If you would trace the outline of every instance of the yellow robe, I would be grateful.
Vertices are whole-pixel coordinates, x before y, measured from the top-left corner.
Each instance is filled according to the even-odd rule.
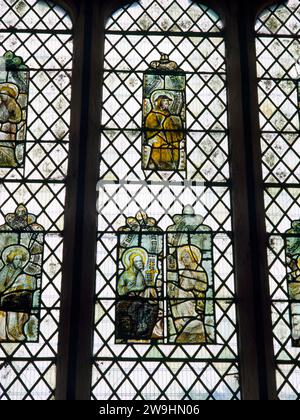
[[[184,134],[182,131],[182,124],[179,125],[172,115],[167,111],[156,111],[152,110],[146,118],[146,136],[148,144],[152,147],[149,164],[149,167],[164,170],[178,169],[180,158],[180,142],[184,139]]]
[[[17,132],[18,129],[17,124],[21,123],[22,117],[22,112],[21,108],[15,99],[9,97],[7,103],[0,105],[0,167],[16,167],[18,164],[15,153]]]

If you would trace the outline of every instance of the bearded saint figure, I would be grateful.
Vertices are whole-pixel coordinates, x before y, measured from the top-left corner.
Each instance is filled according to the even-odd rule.
[[[183,124],[180,117],[171,114],[170,109],[173,99],[165,95],[160,95],[155,101],[155,105],[147,117],[145,122],[146,132],[147,144],[151,146],[151,152],[148,165],[148,169],[167,170],[174,170],[178,169],[180,160],[180,144],[184,137]]]
[[[19,90],[17,86],[9,83],[0,84],[0,167],[13,167],[17,166],[17,161],[15,151],[16,144],[15,143],[17,135],[17,125],[22,121],[22,111],[20,106],[17,101],[19,94]]]

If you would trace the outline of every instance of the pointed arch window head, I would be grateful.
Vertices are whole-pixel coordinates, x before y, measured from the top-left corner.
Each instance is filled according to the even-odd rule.
[[[143,32],[143,31],[150,32],[202,32],[220,32],[224,27],[221,19],[213,10],[206,6],[197,4],[190,0],[183,0],[179,1],[169,0],[164,0],[160,1],[154,0],[143,0],[134,3],[116,11],[108,20],[106,27],[106,31],[123,31],[130,32],[134,31]]]
[[[298,0],[287,0],[281,4],[276,4],[268,8],[261,13],[257,20],[255,28],[257,34],[280,35],[289,35],[296,36],[300,34],[299,25],[300,5]]]
[[[29,0],[17,0],[13,2],[9,0],[0,0],[0,9],[1,13],[0,26],[0,30],[5,31],[13,28],[19,30],[27,30],[31,32],[36,30],[41,31],[71,31],[73,26],[70,15],[65,10],[54,2],[49,1]]]
[[[286,78],[299,79],[299,41],[300,31],[299,27],[300,13],[300,6],[298,0],[289,0],[284,5],[270,7],[259,16],[256,26],[257,39],[256,43],[258,58],[258,76],[272,79],[281,78]]]
[[[187,179],[198,181],[223,181],[229,178],[228,153],[228,132],[225,51],[223,32],[223,24],[219,16],[208,8],[190,1],[173,1],[169,0],[164,2],[144,1],[127,6],[115,13],[107,22],[105,40],[103,105],[101,121],[103,132],[103,139],[101,149],[101,161],[108,164],[106,178],[112,180],[129,175],[135,179],[143,179],[145,175],[148,180],[167,179],[177,181]],[[110,143],[114,140],[121,145],[124,152],[123,158],[111,153],[105,139]],[[165,116],[160,111],[158,101],[160,97],[165,97],[164,102],[168,101]],[[147,32],[143,32],[140,21],[149,20]],[[159,65],[161,58],[169,60],[169,65]],[[172,24],[164,26],[161,22],[171,20]],[[184,29],[182,22],[189,22],[188,29]],[[140,138],[143,131],[143,143],[138,145]],[[131,166],[135,166],[135,172],[131,171]],[[135,139],[136,146],[132,147]]]

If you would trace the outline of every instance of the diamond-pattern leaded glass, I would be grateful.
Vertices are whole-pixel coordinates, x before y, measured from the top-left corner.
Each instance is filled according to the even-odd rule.
[[[300,11],[299,0],[288,0],[286,4],[272,7],[266,10],[259,16],[256,27],[257,33],[256,45],[257,49],[257,72],[258,72],[262,160],[265,186],[265,203],[267,231],[269,235],[268,255],[271,293],[274,346],[277,369],[277,382],[279,399],[300,399],[299,376],[298,364],[300,355],[298,345],[299,332],[298,321],[298,302],[297,283],[299,278],[297,275],[298,269],[297,246],[299,235],[297,228],[300,217],[300,150],[299,127],[299,109]]]
[[[24,295],[23,303],[31,303],[31,322],[27,322],[24,315],[22,322],[26,321],[23,332],[27,339],[21,343],[13,342],[0,344],[0,399],[53,399],[56,385],[56,364],[60,302],[61,272],[63,244],[65,186],[68,164],[69,135],[72,58],[72,25],[71,20],[64,10],[48,1],[24,0],[0,0],[0,58],[9,52],[22,59],[29,73],[29,89],[27,109],[27,123],[22,164],[11,167],[0,167],[0,224],[9,228],[12,216],[17,211],[18,217],[27,211],[29,221],[36,218],[36,223],[43,227],[43,250],[41,245],[42,238],[32,228],[32,223],[17,233],[15,244],[7,242],[6,232],[1,233],[1,247],[5,247],[1,262],[1,274],[7,269],[3,265],[11,259],[13,254],[7,255],[10,245],[15,245],[19,254],[19,259],[25,259],[26,253],[24,248],[29,249],[33,263],[30,274],[25,267],[23,274],[28,276],[29,284]],[[30,297],[34,285],[35,291],[31,302]],[[0,304],[12,305],[7,299]],[[0,72],[1,76],[4,69],[2,65]],[[30,332],[36,335],[31,338]],[[38,324],[34,321],[37,316]],[[35,276],[36,282],[31,280]],[[17,315],[21,318],[21,312]]]
[[[240,399],[233,255],[230,180],[225,51],[222,20],[211,9],[188,0],[142,0],[119,10],[112,15],[106,25],[102,116],[101,122],[98,237],[94,349],[92,398],[101,400],[118,399]],[[160,153],[158,159],[150,148],[160,139],[165,143],[173,141],[175,137],[165,134],[177,132],[176,151],[172,156],[173,168],[166,167],[167,153]],[[158,122],[154,128],[147,121],[147,114],[155,119],[162,110],[176,116],[177,122],[181,117],[182,125],[169,128]],[[156,131],[156,140],[149,144],[150,164],[143,154],[147,132]],[[165,65],[180,69],[181,80],[168,80]],[[181,99],[186,98],[181,114],[171,110]],[[162,90],[154,102],[147,96],[148,87],[151,92]],[[162,77],[148,80],[149,69]],[[181,145],[184,152],[181,163],[177,158]],[[153,83],[163,80],[164,85],[156,89]],[[147,317],[150,334],[142,325]],[[158,246],[163,236],[163,250]],[[180,86],[175,96],[174,85]],[[172,89],[167,89],[168,82]]]

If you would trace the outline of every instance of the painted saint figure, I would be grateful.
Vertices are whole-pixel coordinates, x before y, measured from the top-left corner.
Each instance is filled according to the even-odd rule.
[[[208,278],[207,274],[201,265],[202,257],[200,249],[194,246],[184,246],[178,249],[179,275],[179,285],[171,285],[169,295],[172,299],[171,306],[176,329],[177,329],[177,337],[176,342],[180,342],[184,343],[191,342],[198,343],[206,341],[206,337],[204,324],[205,306],[205,299],[208,286]]]
[[[213,241],[211,228],[203,224],[203,217],[195,213],[193,206],[188,205],[183,208],[182,214],[177,214],[172,217],[174,224],[168,228],[167,241],[167,258],[168,308],[168,339],[170,343],[203,344],[210,344],[215,342],[215,320],[213,266],[213,254],[212,249]]]
[[[12,124],[16,124],[21,121],[22,113],[21,108],[16,100],[19,94],[18,86],[12,84],[4,83],[0,85],[0,123],[4,123],[8,122]]]
[[[0,138],[1,142],[0,153],[0,158],[1,166],[16,166],[17,164],[15,156],[15,144],[17,129],[17,125],[22,121],[22,111],[20,106],[17,101],[19,94],[19,90],[17,86],[10,83],[0,84],[0,119],[1,129]]]
[[[148,217],[146,213],[142,212],[138,212],[135,217],[126,217],[126,225],[119,228],[118,235],[118,257],[119,263],[118,267],[117,288],[116,317],[116,339],[118,344],[122,344],[125,342],[149,342],[149,340],[160,340],[163,336],[162,278],[162,269],[163,237],[161,229],[157,226],[157,222],[154,218]]]
[[[29,69],[24,63],[21,57],[17,57],[13,52],[9,51],[3,55],[4,70],[0,72],[0,168],[15,168],[22,165],[24,158],[27,122],[27,112],[29,85]]]
[[[184,138],[183,127],[183,123],[180,116],[171,115],[170,108],[173,100],[170,96],[160,95],[155,101],[154,107],[148,115],[145,123],[147,143],[151,146],[151,151],[149,163],[149,169],[170,170],[174,170],[178,169],[180,158],[180,143]]]
[[[186,170],[186,138],[185,134],[186,114],[186,76],[183,70],[180,69],[176,62],[170,60],[168,54],[162,54],[160,60],[151,62],[149,67],[144,74],[143,83],[143,104],[142,165],[144,170],[161,171],[182,171]]]
[[[21,203],[12,214],[10,213],[5,216],[5,224],[0,226],[0,342],[38,342],[38,333],[40,305],[42,265],[43,263],[43,253],[45,236],[43,227],[37,223],[36,216],[28,212],[27,208]]]
[[[300,221],[292,221],[292,228],[285,233],[287,234],[286,241],[286,260],[289,271],[287,278],[288,282],[289,297],[291,301],[292,338],[296,347],[300,347]]]
[[[30,255],[27,249],[19,245],[11,246],[3,251],[2,258],[4,266],[0,272],[0,340],[7,341],[23,341],[27,338],[24,333],[24,328],[29,319],[30,313],[32,308],[33,294],[36,289],[36,279],[32,276],[25,274],[23,270],[30,260]]]
[[[145,338],[154,337],[161,334],[161,325],[157,323],[158,310],[157,299],[157,293],[154,282],[155,275],[159,273],[157,269],[147,270],[148,262],[148,254],[143,248],[132,248],[125,252],[123,258],[123,263],[125,270],[120,277],[118,283],[118,293],[120,297],[131,299],[126,301],[121,300],[117,306],[119,314],[126,308],[127,315],[130,319],[131,330],[135,331],[136,337]]]
[[[136,295],[142,297],[151,297],[156,298],[156,292],[152,284],[146,284],[146,277],[145,268],[147,264],[148,256],[146,251],[140,248],[133,248],[125,252],[123,259],[123,263],[126,269],[119,279],[118,286],[118,292],[120,296],[131,295]]]

